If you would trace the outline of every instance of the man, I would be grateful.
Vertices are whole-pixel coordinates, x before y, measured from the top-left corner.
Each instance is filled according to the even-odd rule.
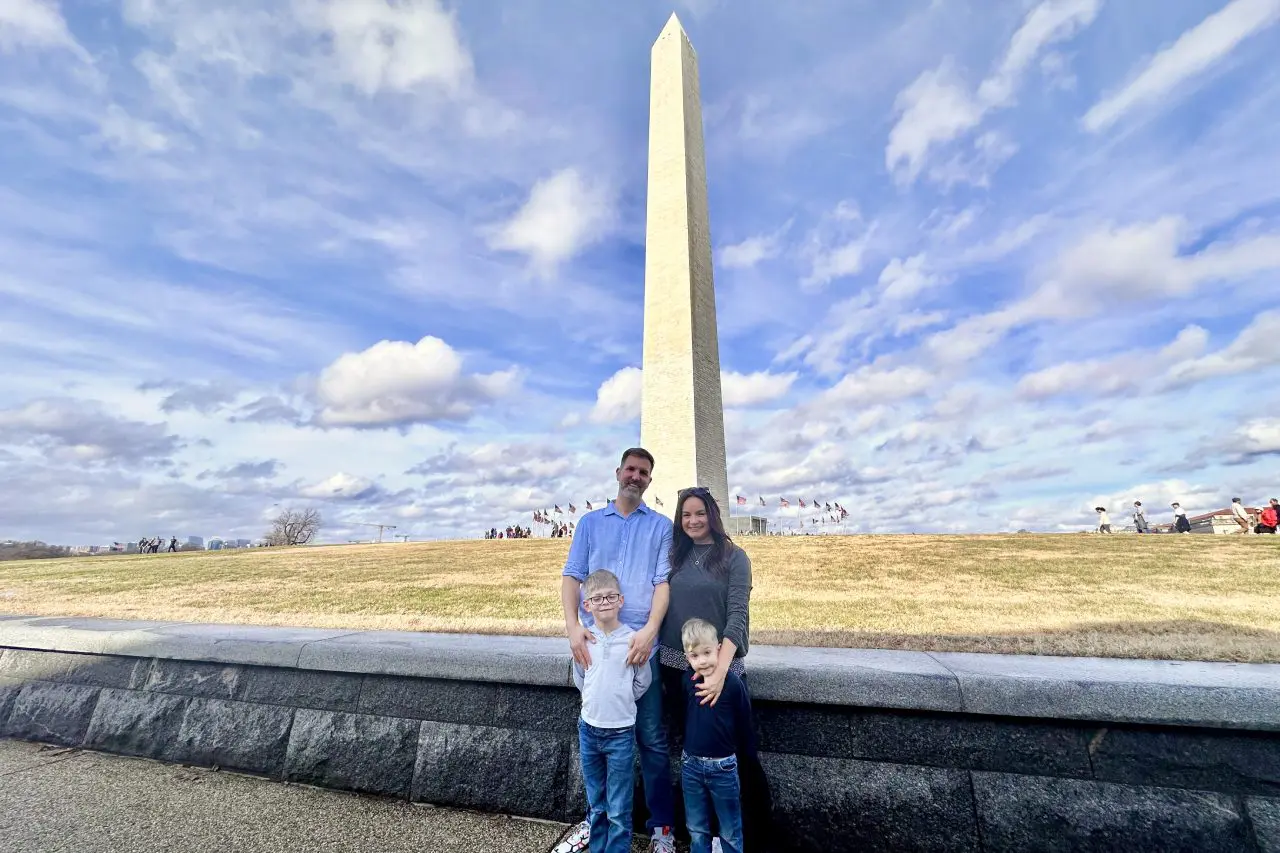
[[[1239,533],[1247,534],[1252,531],[1252,521],[1242,503],[1241,498],[1237,497],[1233,497],[1231,506],[1231,510],[1233,518],[1240,527]]]
[[[648,663],[652,672],[652,685],[637,703],[636,737],[639,750],[652,853],[674,853],[674,797],[666,735],[663,725],[661,690],[655,642],[669,603],[669,553],[672,541],[672,522],[641,500],[650,483],[655,460],[647,450],[636,447],[625,450],[615,474],[618,485],[617,498],[605,507],[586,513],[577,525],[562,574],[561,597],[566,630],[574,660],[585,669],[590,666],[594,637],[590,631],[591,617],[582,607],[581,585],[591,571],[608,568],[619,580],[624,600],[621,621],[633,630],[627,659],[630,664]],[[590,827],[584,820],[555,849],[555,853],[574,853],[587,849]]]

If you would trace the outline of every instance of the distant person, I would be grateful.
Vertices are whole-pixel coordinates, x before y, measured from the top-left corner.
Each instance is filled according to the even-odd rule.
[[[1148,533],[1149,529],[1144,510],[1140,501],[1134,501],[1133,517],[1134,523],[1137,533],[1142,534]]]
[[[176,535],[170,539],[168,550],[169,553],[174,553],[178,551]]]
[[[1253,522],[1239,497],[1233,497],[1231,505],[1232,516],[1240,528],[1239,532],[1245,534],[1252,533]]]
[[[634,630],[618,620],[625,603],[618,578],[609,570],[599,569],[588,575],[582,587],[583,605],[594,619],[589,630],[598,651],[587,666],[575,659],[572,668],[573,681],[583,695],[578,725],[581,768],[588,803],[589,847],[593,853],[630,853],[632,842],[632,817],[636,739],[637,704],[651,685],[652,673],[647,661],[632,663],[627,659]]]
[[[1280,513],[1273,499],[1273,503],[1264,508],[1260,514],[1259,522],[1255,529],[1256,533],[1261,534],[1265,533],[1274,535],[1277,531],[1277,526],[1280,521]]]
[[[1191,527],[1186,515],[1185,510],[1183,510],[1178,502],[1173,502],[1172,507],[1175,518],[1174,523],[1174,529],[1180,533],[1191,533]]]
[[[1099,506],[1094,508],[1098,515],[1098,523],[1097,532],[1108,534],[1112,533],[1109,517],[1105,507]]]

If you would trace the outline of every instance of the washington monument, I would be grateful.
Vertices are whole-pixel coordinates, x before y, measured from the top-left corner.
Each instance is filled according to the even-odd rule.
[[[726,517],[729,513],[723,410],[697,56],[678,18],[673,14],[652,47],[647,204],[641,443],[657,458],[648,495],[652,506],[660,502],[668,515],[674,512],[678,489],[696,485],[708,487]]]

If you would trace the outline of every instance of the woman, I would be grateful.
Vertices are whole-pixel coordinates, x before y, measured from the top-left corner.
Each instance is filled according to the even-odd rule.
[[[659,636],[659,660],[662,665],[664,694],[677,699],[684,694],[679,680],[689,670],[681,640],[681,628],[689,618],[702,618],[716,626],[722,638],[721,654],[715,672],[705,680],[697,695],[713,703],[718,699],[727,672],[732,671],[741,677],[745,675],[743,660],[748,652],[749,604],[751,585],[751,565],[746,553],[732,542],[725,532],[717,503],[706,488],[696,487],[680,491],[676,507],[670,559],[671,571],[669,577],[670,601]],[[684,710],[679,700],[669,705],[682,725]]]
[[[704,680],[697,693],[705,704],[717,702],[727,673],[731,671],[745,680],[744,662],[749,642],[749,606],[752,583],[750,558],[726,535],[719,508],[708,489],[697,487],[681,491],[677,500],[670,558],[669,603],[659,637],[659,658],[664,700],[676,733],[683,737],[685,712],[682,679],[693,676],[684,655],[680,629],[689,618],[701,618],[715,625],[721,636],[721,652],[715,671]],[[744,837],[747,851],[771,850],[771,795],[757,756],[739,756],[739,772],[744,823]]]

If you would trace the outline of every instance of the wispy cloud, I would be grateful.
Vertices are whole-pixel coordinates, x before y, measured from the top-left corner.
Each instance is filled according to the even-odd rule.
[[[506,222],[492,230],[489,243],[494,249],[518,252],[528,255],[535,268],[543,275],[553,274],[558,266],[604,236],[613,225],[613,209],[609,192],[600,185],[590,183],[574,168],[560,171],[534,185],[525,204]]]
[[[1020,81],[1045,47],[1070,39],[1095,19],[1102,0],[1045,0],[1031,10],[1011,39],[999,66],[973,91],[965,84],[955,63],[949,60],[924,73],[898,95],[894,107],[898,117],[890,133],[885,155],[886,166],[904,183],[911,183],[921,174],[930,153],[976,128],[988,113],[1012,105]],[[988,134],[978,137],[974,155],[957,154],[945,165],[930,175],[942,184],[952,184],[962,179],[981,184],[988,180],[987,174],[1017,150],[998,136]]]
[[[1185,95],[1184,84],[1223,61],[1242,41],[1280,22],[1280,0],[1231,0],[1227,5],[1184,33],[1172,44],[1150,57],[1124,87],[1106,96],[1093,105],[1083,118],[1084,127],[1094,132],[1106,129],[1137,108],[1170,97]]]

